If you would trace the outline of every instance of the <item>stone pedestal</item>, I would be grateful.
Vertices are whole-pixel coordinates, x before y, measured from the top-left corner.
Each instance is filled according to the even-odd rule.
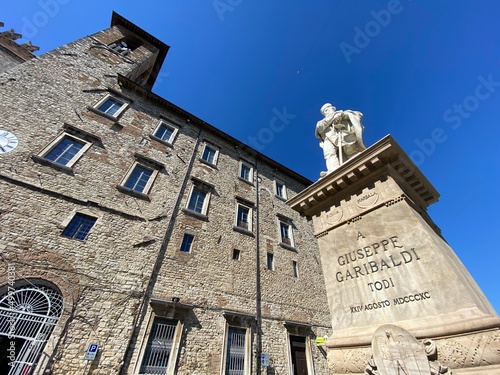
[[[311,186],[289,201],[290,206],[306,217],[312,218],[319,245],[332,321],[332,332],[327,343],[329,360],[336,374],[362,373],[371,354],[370,344],[374,333],[381,325],[392,324],[402,327],[418,339],[432,339],[437,343],[439,361],[452,369],[454,374],[500,374],[500,320],[493,308],[461,262],[440,234],[439,230],[427,214],[427,207],[438,200],[439,194],[392,138],[387,136]]]

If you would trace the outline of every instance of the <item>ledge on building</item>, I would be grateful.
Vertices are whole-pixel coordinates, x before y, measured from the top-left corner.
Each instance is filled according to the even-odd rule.
[[[147,194],[140,192],[134,190],[126,187],[122,185],[117,185],[116,187],[120,192],[131,195],[135,197],[146,201],[150,201],[150,197]]]
[[[38,163],[44,165],[48,166],[63,172],[69,175],[74,176],[74,173],[71,167],[57,163],[43,157],[36,155],[32,155],[31,157],[33,161]]]
[[[193,309],[193,305],[189,304],[181,303],[179,299],[174,297],[171,301],[163,300],[161,299],[151,298],[149,302],[155,314],[159,316],[168,318],[177,319],[182,319],[186,315]]]
[[[295,251],[295,252],[297,251],[296,247],[287,244],[282,242],[279,242],[279,245],[284,248],[288,250]]]
[[[233,229],[234,230],[240,233],[253,237],[255,237],[254,233],[251,231],[242,227],[235,225],[234,224]]]
[[[208,221],[208,216],[189,209],[187,208],[183,208],[182,211],[184,213],[199,219],[201,220]]]

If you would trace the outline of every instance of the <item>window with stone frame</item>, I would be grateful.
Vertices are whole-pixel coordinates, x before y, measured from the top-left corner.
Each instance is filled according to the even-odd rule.
[[[252,326],[256,324],[255,316],[237,312],[224,311],[224,316],[227,320],[224,337],[224,347],[222,361],[223,364],[222,375],[250,375],[252,366]]]
[[[46,147],[37,156],[49,162],[63,167],[71,168],[90,147],[93,143],[66,132],[63,132]]]
[[[249,163],[240,160],[239,166],[240,164],[239,173],[239,178],[243,180],[248,182],[253,183],[253,166]]]
[[[279,198],[286,200],[287,198],[287,192],[285,183],[283,181],[276,179],[274,182],[275,191],[275,195]]]
[[[210,184],[196,178],[192,177],[193,184],[190,190],[185,208],[183,211],[196,217],[206,220],[207,218],[210,199],[212,191],[214,187]]]
[[[292,223],[290,219],[287,219],[283,217],[279,217],[278,220],[279,231],[280,245],[284,245],[284,247],[288,247],[293,248],[295,247],[293,236]]]
[[[104,98],[99,101],[93,108],[96,112],[104,115],[112,119],[117,119],[125,110],[129,106],[129,101],[119,97],[117,95],[107,94]]]
[[[178,320],[165,318],[156,316],[153,321],[149,336],[142,359],[139,374],[165,374],[167,370],[171,357],[171,353],[174,342],[175,332],[178,325]]]
[[[205,142],[201,156],[201,160],[207,163],[212,165],[216,165],[218,160],[219,153],[219,149],[215,146],[209,143]]]
[[[134,191],[142,193],[147,193],[147,187],[154,171],[150,169],[137,163],[136,163],[124,183],[123,186]]]
[[[164,168],[164,165],[151,159],[135,153],[136,160],[131,167],[122,181],[116,188],[122,192],[128,193],[140,198],[149,199],[148,195],[150,192],[153,184],[160,170]]]
[[[240,203],[237,203],[236,218],[236,225],[237,227],[248,231],[252,231],[252,212],[251,208],[244,205]]]
[[[194,239],[194,234],[190,233],[185,233],[182,240],[180,248],[180,251],[183,252],[189,253],[192,251],[192,247]]]
[[[202,190],[195,186],[192,189],[189,200],[188,204],[187,209],[195,212],[201,214],[205,214],[206,208],[206,203],[205,205],[208,192]]]
[[[160,120],[159,124],[155,130],[152,135],[153,138],[167,144],[168,145],[172,145],[178,132],[179,128],[168,122],[164,120]]]
[[[176,365],[182,343],[184,320],[192,311],[193,306],[181,302],[179,298],[174,297],[170,300],[165,300],[153,298],[149,300],[152,310],[152,314],[140,345],[139,355],[133,373],[143,375],[155,374],[174,375],[176,372]]]
[[[84,241],[88,236],[92,228],[96,222],[97,218],[79,213],[76,213],[68,224],[62,232],[62,236],[77,240]]]

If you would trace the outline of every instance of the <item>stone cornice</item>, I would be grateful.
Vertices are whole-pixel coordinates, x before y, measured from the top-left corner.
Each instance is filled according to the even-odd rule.
[[[401,188],[416,205],[425,211],[429,205],[438,201],[439,195],[437,191],[403,150],[389,134],[357,156],[348,161],[335,171],[330,173],[292,198],[286,203],[302,215],[310,218],[318,213],[325,207],[346,197],[356,189],[372,180],[389,175],[397,181]]]

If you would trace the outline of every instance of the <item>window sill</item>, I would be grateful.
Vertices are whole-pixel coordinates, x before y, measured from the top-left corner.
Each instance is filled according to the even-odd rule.
[[[122,114],[120,113],[118,117],[112,116],[105,113],[93,107],[89,106],[88,105],[87,109],[94,113],[99,115],[112,121],[114,121],[115,125],[117,125],[121,127],[123,127],[123,125],[117,121],[120,116]]]
[[[282,242],[279,242],[279,245],[284,248],[292,251],[297,251],[297,249],[295,247]]]
[[[152,134],[150,134],[149,137],[154,140],[160,143],[169,147],[173,148],[173,143],[170,142],[162,139]]]
[[[196,218],[206,221],[208,221],[208,216],[204,214],[199,213],[186,208],[183,208],[182,211],[187,214]]]
[[[217,169],[217,165],[213,163],[211,163],[201,158],[199,158],[199,160],[200,162],[209,166],[215,169]]]
[[[285,202],[287,201],[287,198],[283,197],[279,195],[275,194],[275,197]]]
[[[150,197],[147,194],[133,190],[122,185],[117,185],[116,188],[121,192],[135,197],[143,200],[150,201]]]
[[[255,237],[253,232],[249,230],[242,227],[237,226],[233,226],[233,230],[234,230],[240,233],[253,237]]]
[[[32,160],[40,164],[48,166],[63,172],[69,175],[74,176],[74,173],[71,167],[57,163],[43,157],[41,157],[37,155],[32,155]]]
[[[80,239],[75,237],[65,236],[66,235],[61,235],[61,237],[66,239],[78,241],[83,242],[88,238],[88,236],[84,239]]]
[[[254,183],[251,181],[245,179],[239,176],[238,177],[239,180],[244,182],[252,186],[254,186]]]

